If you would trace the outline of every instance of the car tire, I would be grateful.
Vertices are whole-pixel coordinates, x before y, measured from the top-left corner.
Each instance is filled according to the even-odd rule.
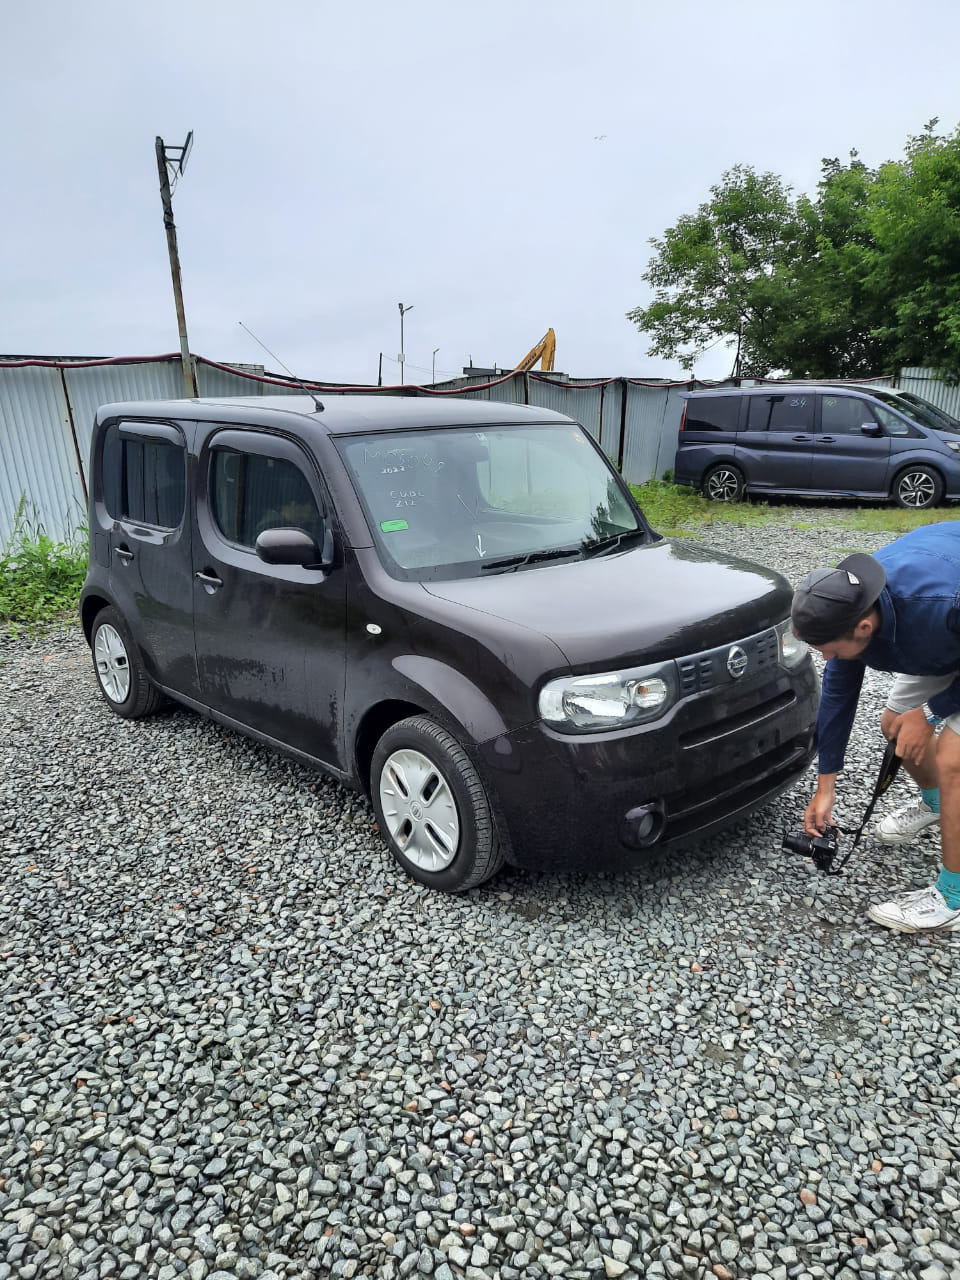
[[[723,463],[713,466],[705,473],[702,482],[702,491],[704,496],[712,501],[727,502],[738,502],[742,500],[745,488],[745,481],[742,472],[732,464]]]
[[[892,491],[892,496],[899,507],[914,510],[921,510],[937,506],[943,497],[944,483],[938,472],[929,467],[920,464],[904,468],[896,477]]]
[[[145,672],[139,651],[121,614],[113,607],[105,607],[95,617],[90,638],[94,669],[100,693],[113,712],[126,719],[139,719],[154,713],[164,704],[165,698],[151,683]]]
[[[380,832],[398,863],[417,882],[448,893],[463,892],[488,880],[504,863],[504,852],[490,803],[480,776],[460,742],[448,731],[426,716],[415,716],[400,721],[385,732],[374,750],[371,771],[371,796]]]

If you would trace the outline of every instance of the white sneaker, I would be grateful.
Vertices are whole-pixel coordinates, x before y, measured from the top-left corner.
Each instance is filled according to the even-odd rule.
[[[926,828],[938,822],[940,815],[932,810],[921,797],[884,817],[877,824],[875,829],[878,837],[883,843],[892,845],[906,843],[913,839]]]
[[[887,902],[870,906],[867,913],[870,919],[883,926],[899,932],[911,933],[931,931],[947,932],[960,930],[960,909],[949,908],[938,888],[934,885],[926,889],[904,893]]]

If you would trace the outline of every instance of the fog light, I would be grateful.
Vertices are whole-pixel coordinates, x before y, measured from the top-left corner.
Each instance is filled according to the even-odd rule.
[[[621,825],[621,838],[624,843],[635,848],[646,848],[656,843],[663,833],[666,822],[663,803],[659,800],[633,808],[626,813]]]

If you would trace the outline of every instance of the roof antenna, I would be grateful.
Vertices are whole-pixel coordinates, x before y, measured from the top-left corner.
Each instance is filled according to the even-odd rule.
[[[288,374],[313,400],[316,407],[316,411],[320,412],[324,411],[324,406],[314,392],[310,390],[302,380],[292,373],[282,360],[271,351],[266,346],[242,321],[238,321],[241,327],[272,357]]]

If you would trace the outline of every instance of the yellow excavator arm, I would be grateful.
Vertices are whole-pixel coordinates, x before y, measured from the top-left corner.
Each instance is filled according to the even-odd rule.
[[[540,360],[542,371],[547,372],[553,371],[555,358],[556,344],[556,336],[553,328],[549,328],[544,336],[519,362],[512,372],[525,372],[529,370]]]

